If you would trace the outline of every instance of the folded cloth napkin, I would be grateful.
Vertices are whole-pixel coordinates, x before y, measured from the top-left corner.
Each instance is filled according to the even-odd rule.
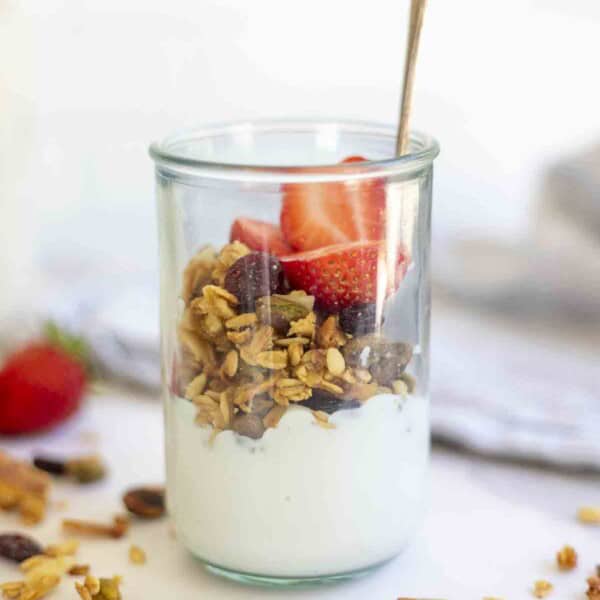
[[[535,208],[529,237],[525,240],[505,242],[478,239],[456,240],[446,244],[435,256],[435,280],[445,291],[462,300],[513,313],[533,313],[537,316],[562,322],[583,321],[600,332],[600,146],[566,159],[551,167],[544,178],[541,196]]]

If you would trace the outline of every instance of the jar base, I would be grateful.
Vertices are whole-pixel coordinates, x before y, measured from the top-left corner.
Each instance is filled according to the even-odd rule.
[[[217,576],[222,577],[241,584],[277,588],[297,588],[336,584],[348,581],[366,576],[382,567],[386,564],[392,561],[395,557],[390,558],[375,564],[359,569],[346,572],[314,576],[298,577],[273,576],[236,571],[211,563],[199,557],[196,557],[204,566],[207,571]]]

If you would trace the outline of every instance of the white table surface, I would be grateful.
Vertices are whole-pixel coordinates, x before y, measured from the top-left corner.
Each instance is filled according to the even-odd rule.
[[[260,599],[279,598],[352,599],[395,600],[398,596],[466,600],[492,596],[508,600],[530,599],[533,580],[544,577],[556,585],[550,598],[558,600],[585,600],[585,579],[600,561],[600,529],[579,524],[573,516],[579,504],[600,504],[598,477],[560,473],[535,468],[497,463],[435,447],[432,458],[430,509],[418,537],[402,556],[370,576],[344,585],[289,591],[244,587],[211,576],[168,535],[168,522],[135,523],[124,540],[83,540],[77,562],[90,563],[96,576],[124,575],[124,600]],[[53,499],[67,501],[67,508],[53,507],[44,523],[30,531],[45,544],[61,540],[60,519],[66,516],[108,520],[120,507],[121,491],[135,484],[163,482],[162,412],[158,400],[129,392],[113,391],[91,397],[83,411],[73,421],[44,437],[13,440],[0,437],[0,447],[26,457],[36,450],[71,453],[94,450],[101,452],[112,469],[108,480],[85,488],[62,483],[54,486]],[[579,567],[571,573],[559,573],[553,564],[556,551],[565,543],[573,544],[580,556]],[[130,566],[126,555],[131,542],[142,546],[149,556],[145,566]],[[56,600],[77,598],[72,581],[66,579],[51,597]],[[0,531],[21,529],[15,515],[0,513]],[[0,560],[0,581],[14,580],[19,575],[15,566]]]

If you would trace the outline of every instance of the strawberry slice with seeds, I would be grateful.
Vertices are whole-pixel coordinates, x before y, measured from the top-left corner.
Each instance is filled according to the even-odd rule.
[[[341,182],[330,182],[284,185],[281,215],[281,228],[285,239],[295,250],[306,251],[332,245],[364,240],[380,240],[384,238],[386,193],[383,180],[370,179]],[[344,164],[363,161],[363,157],[353,156],[345,159]]]
[[[350,305],[375,302],[379,298],[388,296],[399,286],[408,264],[408,257],[400,250],[393,256],[387,254],[384,241],[362,241],[344,244],[340,244],[306,252],[289,255],[280,258],[286,276],[293,289],[301,289],[314,296],[322,309],[336,312]]]
[[[257,220],[246,218],[238,218],[234,222],[231,228],[230,237],[230,242],[237,241],[242,242],[252,250],[267,252],[276,256],[287,254],[292,250],[284,239],[281,229],[273,224]]]

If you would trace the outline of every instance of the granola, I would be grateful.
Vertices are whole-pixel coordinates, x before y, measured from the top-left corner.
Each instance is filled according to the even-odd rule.
[[[25,462],[14,459],[4,452],[0,451],[0,509],[7,510],[15,510],[19,512],[21,519],[25,524],[32,525],[40,522],[44,517],[51,483],[48,474]]]
[[[558,551],[556,556],[557,564],[560,570],[570,570],[574,569],[577,565],[577,554],[575,550],[572,546],[566,545]]]
[[[537,598],[545,598],[551,593],[553,589],[553,585],[549,582],[545,580],[538,580],[534,582],[533,595]]]
[[[178,327],[179,343],[174,383],[176,391],[197,407],[196,424],[213,428],[213,437],[222,431],[231,430],[247,437],[260,438],[268,428],[276,427],[288,408],[292,405],[315,411],[315,421],[322,427],[333,428],[328,416],[337,410],[358,407],[376,394],[387,393],[405,396],[414,392],[415,380],[404,371],[412,357],[412,347],[408,344],[389,341],[377,332],[377,311],[369,305],[360,306],[360,310],[343,312],[343,328],[339,314],[320,311],[313,296],[300,289],[290,291],[276,257],[253,252],[242,243],[233,241],[217,253],[211,248],[202,249],[190,261],[184,271],[181,294],[183,305]],[[260,272],[261,264],[277,279],[269,281],[269,273]],[[256,398],[260,399],[265,410],[258,414]],[[360,327],[352,325],[355,319],[361,319]]]

